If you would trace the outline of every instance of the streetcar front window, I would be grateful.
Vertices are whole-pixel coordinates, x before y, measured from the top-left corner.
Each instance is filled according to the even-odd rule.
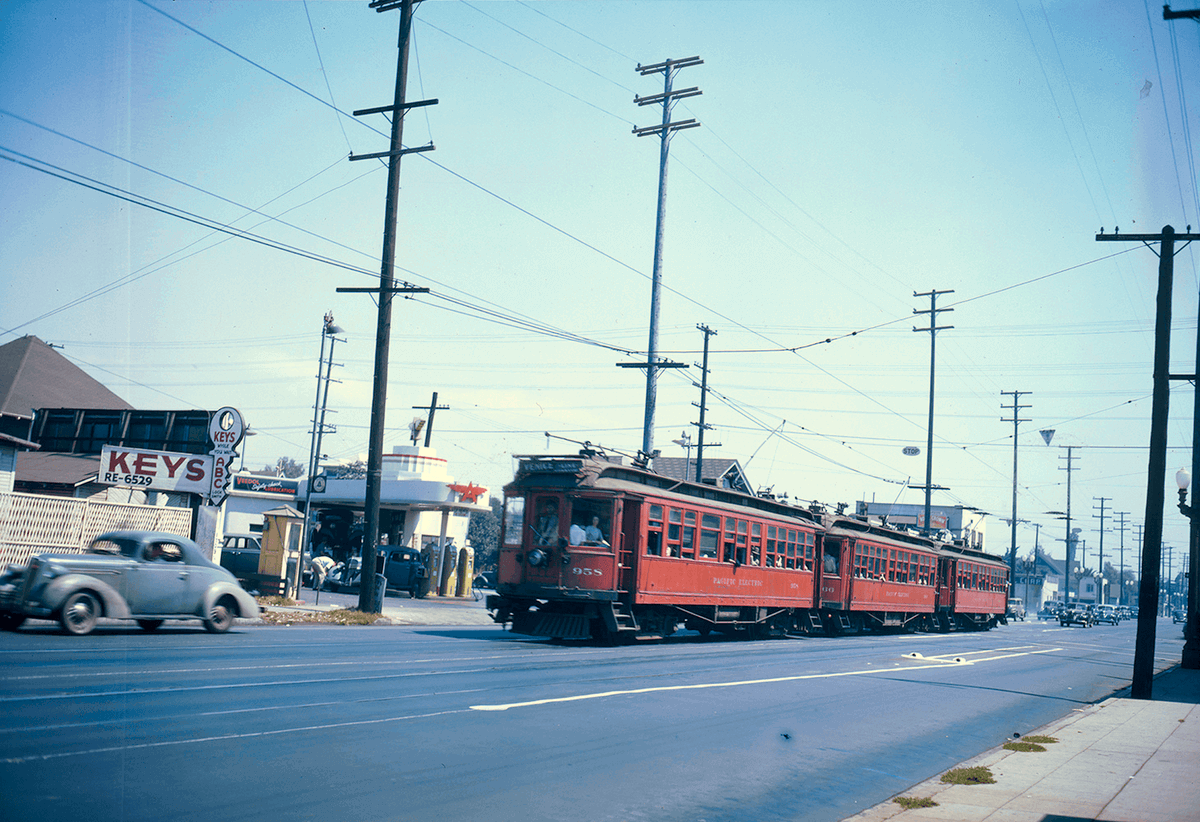
[[[505,533],[504,542],[505,546],[520,546],[524,524],[524,505],[525,501],[523,497],[511,497],[505,499],[504,518]]]
[[[570,544],[578,546],[609,547],[612,530],[612,502],[585,499],[571,499],[571,511]]]

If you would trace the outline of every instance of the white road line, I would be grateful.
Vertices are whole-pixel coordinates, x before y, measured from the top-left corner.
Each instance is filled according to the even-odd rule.
[[[466,713],[465,708],[445,711],[407,715],[374,719],[279,729],[257,732],[231,734],[207,737],[114,746],[78,751],[59,752],[46,754],[6,758],[0,761],[4,764],[22,764],[30,762],[51,760],[71,757],[156,748],[240,739],[257,738],[308,731],[316,731],[395,722],[461,713]]]
[[[819,674],[799,675],[727,682],[702,683],[687,685],[659,686],[637,689],[617,690],[504,704],[469,706],[473,711],[504,711],[514,708],[580,701],[627,695],[637,695],[664,692],[739,687],[755,685],[823,679],[862,675],[891,674],[899,670],[905,671],[962,666],[1027,654],[1009,654],[984,660],[938,661],[934,664],[909,666],[902,668],[884,668]],[[1054,649],[1026,653],[1046,653]]]

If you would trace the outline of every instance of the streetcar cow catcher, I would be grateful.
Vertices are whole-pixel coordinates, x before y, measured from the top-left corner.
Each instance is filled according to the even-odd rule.
[[[579,455],[520,457],[515,479],[506,487],[496,594],[486,598],[492,618],[517,633],[561,639],[590,639],[607,643],[667,636],[682,627],[705,634],[715,631],[760,638],[820,633],[834,635],[884,630],[913,631],[988,630],[1004,620],[1009,586],[1006,564],[980,551],[837,513],[797,507],[778,500],[671,478],[585,448]]]

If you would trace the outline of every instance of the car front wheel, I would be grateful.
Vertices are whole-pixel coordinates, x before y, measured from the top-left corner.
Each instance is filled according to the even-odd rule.
[[[65,631],[74,635],[82,636],[91,632],[94,628],[101,610],[99,602],[94,595],[87,591],[80,591],[71,595],[64,604],[60,616],[60,623]]]
[[[211,633],[223,633],[229,630],[233,623],[234,615],[234,606],[229,597],[222,597],[210,608],[208,617],[204,621],[204,628]]]

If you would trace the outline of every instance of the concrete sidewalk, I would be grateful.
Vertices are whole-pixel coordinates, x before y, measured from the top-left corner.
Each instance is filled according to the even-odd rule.
[[[1045,745],[1046,752],[1017,752],[998,747],[966,762],[961,767],[983,766],[991,770],[995,784],[959,785],[943,784],[938,776],[899,794],[905,797],[927,797],[938,803],[936,807],[906,810],[891,800],[851,817],[845,822],[933,822],[1080,822],[1087,819],[1114,822],[1197,822],[1200,812],[1200,671],[1172,668],[1154,680],[1152,700],[1134,700],[1121,695],[1078,710],[1027,735],[1047,735],[1060,741]]]

